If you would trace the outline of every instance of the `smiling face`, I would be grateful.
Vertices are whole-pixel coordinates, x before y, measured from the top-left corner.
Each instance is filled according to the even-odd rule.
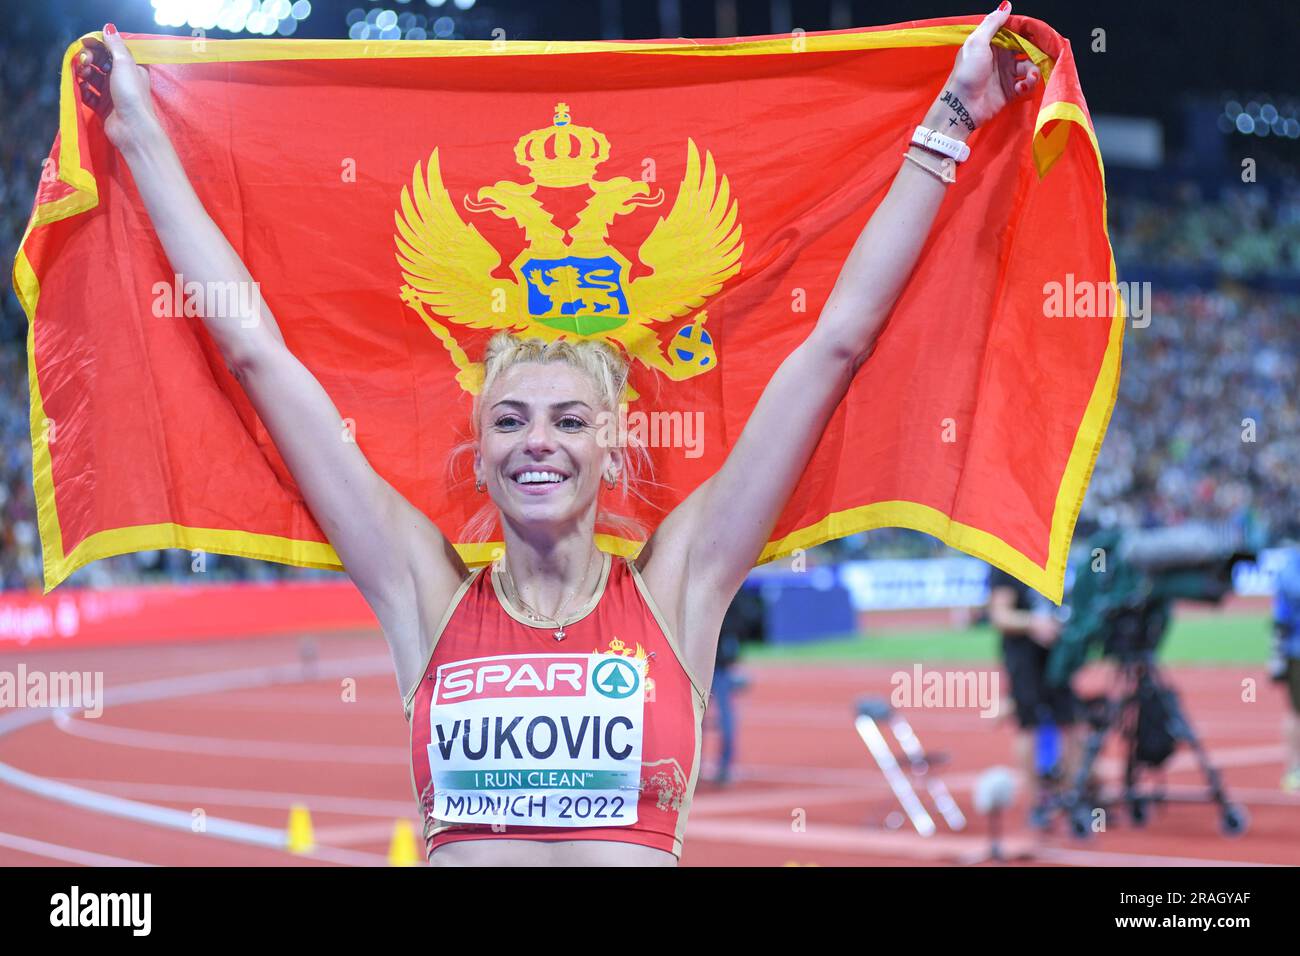
[[[488,493],[502,512],[502,519],[522,524],[560,525],[577,522],[594,511],[602,477],[619,467],[619,451],[599,443],[604,410],[595,384],[582,371],[561,363],[522,362],[507,369],[493,382],[489,394],[482,396],[475,470],[477,480],[486,484]]]

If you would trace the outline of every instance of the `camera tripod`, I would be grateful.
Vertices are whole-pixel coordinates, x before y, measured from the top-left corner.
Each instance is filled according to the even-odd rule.
[[[1093,699],[1086,704],[1089,729],[1081,762],[1069,789],[1059,797],[1058,805],[1068,819],[1073,835],[1080,838],[1090,838],[1094,832],[1095,811],[1109,806],[1124,805],[1135,827],[1147,823],[1151,805],[1167,802],[1212,802],[1219,808],[1221,832],[1230,836],[1244,834],[1249,820],[1244,808],[1230,801],[1220,775],[1186,717],[1176,692],[1160,672],[1153,649],[1129,647],[1118,650],[1115,680],[1116,696]],[[1204,795],[1170,797],[1161,786],[1145,789],[1140,786],[1142,770],[1158,768],[1181,743],[1193,751],[1206,783]],[[1087,786],[1093,778],[1094,765],[1110,732],[1118,732],[1125,754],[1123,786],[1118,796],[1106,802]]]

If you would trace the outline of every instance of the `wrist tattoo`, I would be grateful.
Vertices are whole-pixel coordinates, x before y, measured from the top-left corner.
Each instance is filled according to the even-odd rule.
[[[939,101],[945,104],[954,112],[955,118],[949,119],[949,126],[955,125],[959,119],[970,132],[976,128],[972,116],[957,96],[949,91],[944,91]]]

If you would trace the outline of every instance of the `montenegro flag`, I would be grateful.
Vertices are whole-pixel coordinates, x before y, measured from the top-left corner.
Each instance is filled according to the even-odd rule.
[[[319,379],[373,467],[437,524],[471,564],[487,561],[498,542],[465,540],[464,527],[481,505],[467,460],[452,453],[470,437],[469,411],[487,338],[497,332],[607,340],[632,363],[627,422],[650,439],[656,482],[635,516],[649,528],[720,466],[776,367],[809,333],[850,249],[902,163],[901,157],[977,16],[847,31],[726,40],[633,42],[216,40],[124,35],[134,57],[149,68],[157,111],[202,202],[249,269],[292,350]],[[873,352],[830,422],[760,559],[768,561],[843,535],[886,525],[918,529],[998,566],[1059,601],[1072,531],[1116,394],[1124,319],[1107,232],[1102,162],[1067,42],[1042,22],[1014,15],[994,43],[1028,54],[1046,82],[976,131],[920,259]],[[64,55],[59,130],[14,267],[13,284],[27,312],[34,474],[47,592],[80,566],[112,554],[173,546],[316,567],[341,567],[254,411],[196,316],[220,294],[173,275],[125,163],[74,91],[75,42]],[[597,527],[602,548],[633,555],[643,542]]]

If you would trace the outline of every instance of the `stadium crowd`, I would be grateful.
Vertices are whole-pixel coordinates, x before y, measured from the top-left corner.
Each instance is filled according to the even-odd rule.
[[[1208,195],[1195,181],[1181,180],[1155,195],[1136,191],[1123,195],[1123,204],[1112,204],[1110,221],[1112,244],[1118,264],[1139,263],[1148,267],[1174,267],[1186,270],[1204,270],[1230,279],[1258,276],[1300,277],[1300,182],[1290,179],[1263,189],[1258,183],[1235,183],[1217,195]]]
[[[1149,326],[1127,330],[1120,393],[1081,517],[1081,529],[1114,524],[1149,526],[1193,519],[1235,520],[1263,530],[1268,539],[1300,535],[1300,509],[1294,485],[1300,462],[1300,296],[1259,290],[1237,280],[1255,275],[1300,275],[1300,186],[1271,189],[1236,184],[1211,197],[1189,182],[1160,197],[1111,194],[1112,240],[1121,273],[1129,266],[1182,266],[1211,271],[1215,279],[1199,288],[1155,288]],[[0,40],[0,85],[6,108],[0,115],[0,251],[11,264],[30,213],[37,182],[56,129],[60,58],[73,35],[51,37],[47,47],[37,47],[21,24]],[[41,556],[32,486],[25,315],[11,289],[0,298],[0,588],[40,588]],[[73,575],[70,583],[92,586],[194,577],[187,551],[126,555],[97,562]],[[838,560],[851,557],[927,557],[948,550],[929,536],[900,529],[881,529],[823,545],[814,560]],[[221,556],[207,556],[205,578],[280,578],[329,574]]]
[[[1093,476],[1082,517],[1097,524],[1150,527],[1194,520],[1236,520],[1270,540],[1300,535],[1296,476],[1300,474],[1300,397],[1295,386],[1300,377],[1300,296],[1221,289],[1205,291],[1155,292],[1149,327],[1127,330],[1119,395]]]

